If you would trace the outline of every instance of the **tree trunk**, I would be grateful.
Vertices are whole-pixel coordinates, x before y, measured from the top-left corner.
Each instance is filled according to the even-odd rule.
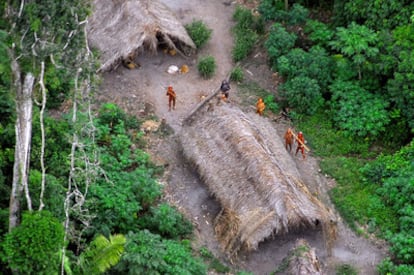
[[[21,72],[18,64],[15,59],[12,59],[12,70],[15,78],[16,98],[16,113],[17,115],[15,128],[16,136],[15,155],[13,173],[12,191],[10,196],[9,221],[9,232],[20,223],[20,218],[21,206],[20,204],[23,197],[23,191],[25,194],[28,208],[31,212],[32,208],[28,185],[28,179],[30,155],[31,136],[32,126],[32,97],[34,80],[34,76],[30,73],[26,75],[22,86],[20,76]]]

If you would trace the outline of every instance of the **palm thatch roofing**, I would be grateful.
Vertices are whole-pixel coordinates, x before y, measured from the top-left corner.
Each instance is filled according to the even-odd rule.
[[[315,228],[319,224],[325,224],[329,226],[334,218],[329,209],[313,195],[302,181],[296,166],[274,128],[268,120],[253,113],[244,113],[237,107],[227,104],[215,107],[213,111],[209,111],[208,104],[204,104],[191,118],[187,119],[179,135],[184,157],[195,167],[203,181],[218,200],[222,207],[221,213],[216,217],[215,228],[216,234],[224,250],[233,256],[240,248],[256,249],[259,243],[274,234],[285,233],[295,229],[304,228]]]
[[[93,0],[93,12],[88,22],[88,41],[92,47],[97,48],[101,53],[101,71],[107,71],[118,65],[120,61],[145,49],[155,52],[160,43],[166,44],[169,48],[188,55],[194,51],[196,47],[183,26],[178,20],[170,9],[162,3],[157,0]]]

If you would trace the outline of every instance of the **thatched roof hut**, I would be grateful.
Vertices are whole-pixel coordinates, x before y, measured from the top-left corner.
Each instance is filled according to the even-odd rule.
[[[256,249],[259,243],[273,234],[284,233],[294,229],[303,228],[313,228],[320,224],[328,224],[333,217],[328,209],[314,196],[300,179],[300,174],[271,123],[255,114],[246,114],[236,107],[229,104],[215,107],[213,111],[207,111],[207,106],[203,107],[187,120],[180,134],[180,140],[184,156],[197,170],[201,178],[222,205],[222,212],[216,217],[215,230],[218,238],[227,252],[234,253],[243,247],[250,249]]]
[[[104,71],[109,70],[118,65],[121,60],[126,58],[131,55],[135,55],[138,51],[146,49],[152,52],[156,51],[159,44],[164,44],[168,47],[182,53],[187,54],[193,53],[196,47],[194,43],[187,33],[184,27],[178,20],[170,9],[162,3],[157,0],[93,0],[93,12],[88,24],[88,40],[91,46],[100,50],[102,66],[100,70]]]

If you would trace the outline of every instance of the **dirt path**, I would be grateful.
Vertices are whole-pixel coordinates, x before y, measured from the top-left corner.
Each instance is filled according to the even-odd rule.
[[[181,122],[200,101],[202,96],[207,96],[217,88],[234,65],[231,60],[232,38],[230,31],[233,25],[232,16],[235,5],[228,1],[220,0],[163,0],[176,14],[184,25],[194,20],[201,20],[213,30],[212,37],[208,44],[195,56],[185,59],[180,56],[171,56],[160,53],[154,56],[144,55],[139,57],[141,68],[137,70],[128,70],[122,67],[113,72],[104,74],[104,81],[97,96],[99,102],[115,102],[124,108],[128,113],[139,116],[153,114],[160,118],[164,118],[174,133],[181,131]],[[250,253],[240,253],[238,261],[232,266],[252,272],[258,275],[271,273],[277,267],[298,238],[304,238],[315,248],[319,258],[328,274],[335,274],[334,269],[336,265],[345,263],[356,267],[360,274],[375,274],[375,266],[385,255],[383,246],[373,244],[364,238],[358,237],[339,220],[338,237],[333,247],[332,256],[328,257],[324,244],[324,239],[321,232],[305,231],[276,237],[261,244],[258,250]],[[196,226],[196,245],[207,247],[217,257],[226,262],[215,237],[212,223],[220,207],[192,169],[183,159],[175,135],[162,138],[150,135],[148,148],[152,153],[155,161],[166,166],[166,174],[162,181],[165,186],[165,198],[181,209]],[[322,201],[330,205],[327,190],[335,183],[319,172],[318,160],[310,154],[305,162],[299,157],[292,156],[303,179],[313,193],[317,194]],[[264,62],[257,60],[244,68],[250,71],[246,75],[263,84],[266,89],[272,88],[271,74]],[[215,75],[211,80],[204,80],[198,75],[196,66],[198,57],[212,54],[218,66]],[[169,113],[166,91],[167,85],[172,85],[177,93],[177,109]],[[187,64],[190,69],[190,73],[169,75],[166,71],[169,65],[180,65]],[[274,124],[279,135],[283,134],[288,125],[284,120]],[[231,94],[232,104],[238,104],[237,85],[232,84]]]

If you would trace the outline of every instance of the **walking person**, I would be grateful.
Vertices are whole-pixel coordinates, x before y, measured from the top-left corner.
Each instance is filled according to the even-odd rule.
[[[293,138],[293,133],[291,129],[292,128],[288,128],[286,132],[284,137],[285,139],[285,145],[286,151],[287,149],[290,153],[292,150],[292,145],[294,141]]]
[[[227,101],[229,96],[229,91],[231,88],[229,83],[226,79],[222,81],[220,88],[220,90],[222,94],[222,99],[225,101]]]
[[[296,152],[295,155],[296,156],[299,150],[301,151],[303,159],[306,159],[305,150],[305,140],[302,132],[299,132],[296,138],[297,146]]]
[[[265,104],[262,98],[260,96],[256,104],[256,113],[257,113],[261,116],[263,115],[265,108]]]
[[[168,101],[169,107],[169,111],[171,111],[171,108],[172,106],[174,111],[175,109],[176,99],[176,95],[175,91],[174,91],[172,86],[168,86],[166,95],[169,97]]]

